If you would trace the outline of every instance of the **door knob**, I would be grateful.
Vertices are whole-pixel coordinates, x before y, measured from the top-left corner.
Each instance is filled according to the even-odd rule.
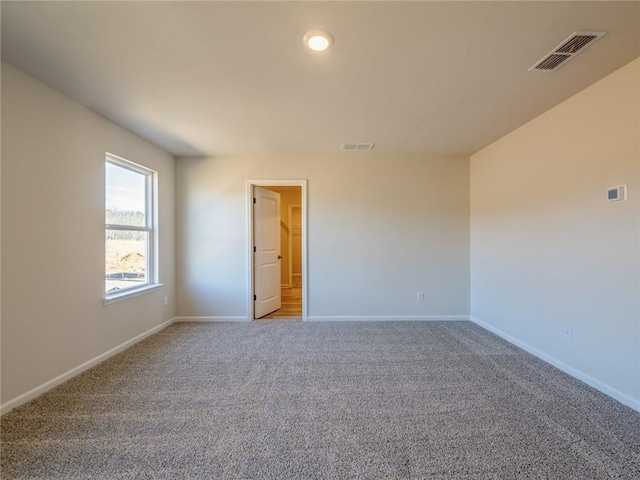
[[[283,257],[280,255],[278,255],[278,259],[282,259]]]

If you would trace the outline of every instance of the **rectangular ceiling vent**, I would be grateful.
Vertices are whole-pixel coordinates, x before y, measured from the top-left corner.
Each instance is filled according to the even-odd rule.
[[[373,143],[348,143],[346,144],[342,144],[341,146],[341,150],[346,151],[369,151],[373,149],[374,145]]]
[[[585,32],[577,31],[561,43],[544,57],[533,65],[528,71],[538,71],[547,72],[556,70],[573,58],[606,34],[606,32]]]

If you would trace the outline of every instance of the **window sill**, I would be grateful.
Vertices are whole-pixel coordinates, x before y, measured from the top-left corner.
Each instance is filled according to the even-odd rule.
[[[151,284],[147,285],[120,293],[107,296],[104,300],[104,306],[114,303],[119,302],[131,298],[143,295],[157,290],[164,286],[164,284],[159,283],[157,284]]]

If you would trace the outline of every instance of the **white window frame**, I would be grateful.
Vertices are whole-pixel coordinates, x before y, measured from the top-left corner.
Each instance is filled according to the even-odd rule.
[[[148,168],[112,154],[106,152],[105,159],[105,168],[107,163],[120,167],[145,176],[145,226],[137,226],[106,223],[106,207],[105,211],[105,235],[108,230],[147,232],[148,242],[146,260],[146,275],[147,279],[145,283],[121,289],[111,293],[105,292],[104,301],[105,305],[152,291],[162,286],[158,280],[158,273],[157,224],[157,172]],[[105,280],[105,291],[106,289],[106,265],[103,273]],[[105,179],[105,190],[106,188],[106,177]]]

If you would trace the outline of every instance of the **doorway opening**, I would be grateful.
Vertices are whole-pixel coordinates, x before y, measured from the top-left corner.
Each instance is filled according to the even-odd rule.
[[[248,294],[248,310],[250,320],[267,319],[307,320],[307,249],[306,180],[247,180],[247,196]]]

